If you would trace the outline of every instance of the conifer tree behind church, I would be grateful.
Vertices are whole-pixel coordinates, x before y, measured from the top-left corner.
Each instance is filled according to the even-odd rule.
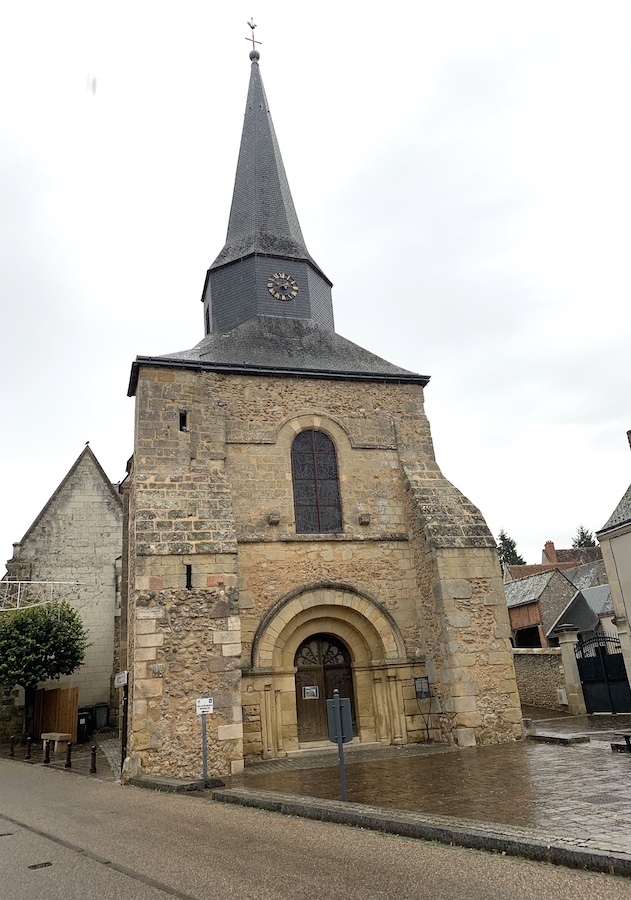
[[[503,572],[507,565],[526,565],[525,559],[517,552],[515,540],[509,537],[505,531],[501,528],[498,538],[498,553],[502,570]]]

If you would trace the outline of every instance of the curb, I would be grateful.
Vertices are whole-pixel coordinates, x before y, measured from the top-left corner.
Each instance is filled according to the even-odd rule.
[[[281,793],[234,788],[225,790],[213,790],[212,797],[215,801],[253,807],[315,820],[364,828],[387,833],[499,853],[574,868],[627,877],[631,877],[631,854],[616,853],[595,849],[586,849],[558,840],[545,841],[536,832],[502,825],[459,821],[451,817],[413,813],[339,801],[331,801]]]

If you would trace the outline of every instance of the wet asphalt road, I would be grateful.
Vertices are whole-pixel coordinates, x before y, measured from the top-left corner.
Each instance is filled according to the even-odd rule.
[[[631,897],[631,884],[625,879],[564,869],[460,848],[449,847],[212,802],[207,795],[166,795],[0,759],[0,900],[92,900],[166,897],[277,900],[300,898],[367,900],[374,898],[465,900],[514,900],[589,897],[598,900],[620,900]]]

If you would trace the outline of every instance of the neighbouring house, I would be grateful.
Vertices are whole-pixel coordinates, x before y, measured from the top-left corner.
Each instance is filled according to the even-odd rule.
[[[504,583],[551,571],[555,569],[566,573],[579,567],[597,562],[602,560],[602,555],[600,547],[582,547],[556,550],[553,541],[547,541],[542,552],[542,560],[540,564],[508,565],[504,566]]]
[[[7,563],[7,573],[0,585],[0,589],[17,597],[18,582],[23,596],[25,590],[42,602],[49,597],[68,600],[80,613],[90,640],[84,664],[77,672],[40,686],[44,688],[63,688],[78,687],[79,706],[106,704],[117,712],[111,687],[120,618],[120,586],[123,512],[118,486],[111,483],[90,447],[87,445],[20,541],[13,545],[13,556]],[[23,692],[14,691],[10,694],[15,706],[23,703]]]
[[[606,569],[615,613],[615,623],[620,639],[627,672],[631,672],[631,638],[629,632],[629,623],[631,616],[631,484],[605,524],[596,534],[599,543]],[[631,430],[626,433],[631,446]]]
[[[572,566],[576,566],[597,561],[603,558],[600,547],[596,546],[592,547],[575,547],[567,549],[556,549],[553,541],[546,541],[542,554],[542,564],[547,564],[562,565],[569,564]]]
[[[547,634],[552,625],[569,602],[576,592],[576,588],[563,573],[554,568],[552,571],[539,573],[505,584],[505,589],[512,634],[512,640],[515,647],[549,647]]]

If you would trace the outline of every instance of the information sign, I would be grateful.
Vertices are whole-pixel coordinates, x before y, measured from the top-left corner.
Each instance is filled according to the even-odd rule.
[[[196,699],[196,711],[197,715],[203,715],[213,713],[213,697],[208,697],[206,698],[200,698]]]
[[[114,680],[114,687],[117,688],[124,687],[128,682],[128,671],[123,671],[116,674]]]

